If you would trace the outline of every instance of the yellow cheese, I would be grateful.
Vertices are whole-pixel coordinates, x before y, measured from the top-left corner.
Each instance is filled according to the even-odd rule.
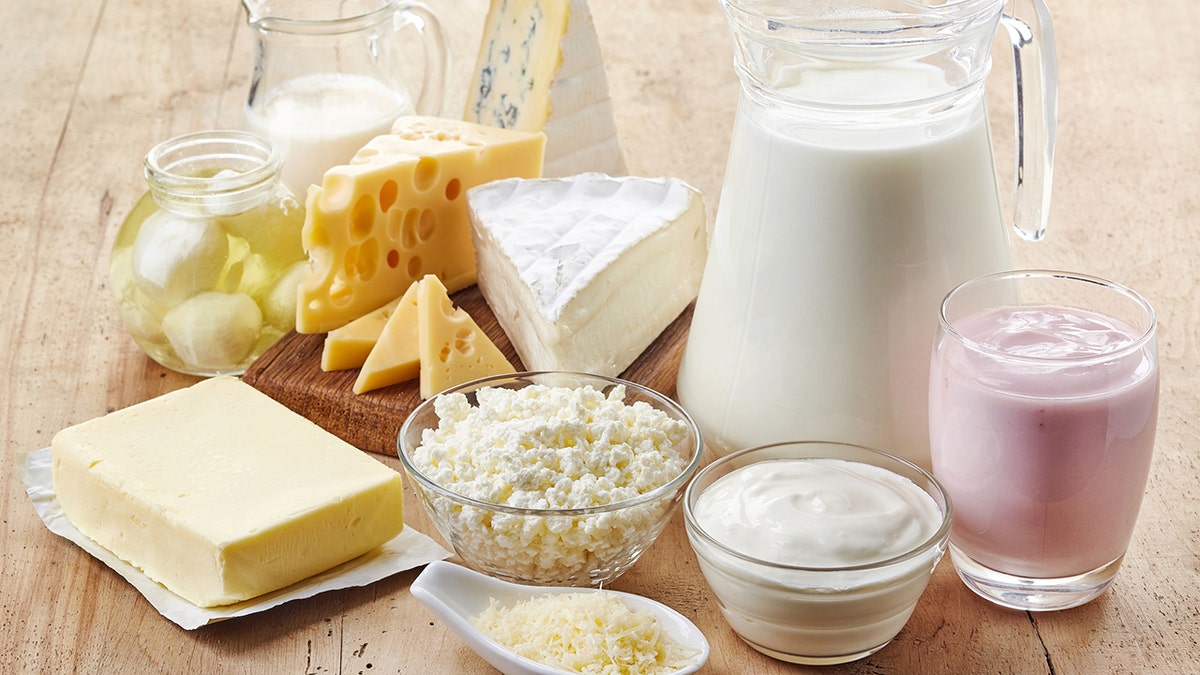
[[[324,341],[321,366],[323,371],[328,372],[361,367],[378,341],[388,320],[401,300],[398,297],[384,306],[328,333]]]
[[[413,282],[398,303],[382,331],[376,344],[365,361],[353,387],[354,393],[358,394],[418,377],[420,365],[418,346],[418,287],[421,282]]]
[[[420,393],[423,398],[428,398],[455,385],[489,375],[515,372],[513,367],[499,349],[484,333],[467,313],[460,308],[454,308],[446,288],[436,276],[429,275],[422,280],[418,292],[418,342],[420,357]]]
[[[397,535],[403,528],[401,477],[397,472],[332,435],[238,379],[220,376],[58,432],[52,442],[54,488],[65,515],[78,530],[183,598],[201,607],[231,604],[288,586],[374,549]]]
[[[413,282],[428,274],[437,274],[452,291],[475,283],[476,272],[465,198],[467,188],[505,177],[540,177],[545,140],[544,134],[500,129],[451,119],[413,116],[398,119],[391,132],[370,140],[348,164],[328,169],[320,186],[310,186],[302,241],[311,266],[298,291],[296,331],[303,333],[329,332],[369,312],[401,294]]]

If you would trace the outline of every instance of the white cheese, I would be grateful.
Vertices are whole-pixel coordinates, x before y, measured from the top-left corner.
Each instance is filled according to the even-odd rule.
[[[230,604],[276,590],[340,564],[387,542],[403,529],[401,477],[396,471],[369,457],[236,378],[220,376],[58,432],[52,442],[54,488],[65,515],[79,531],[186,600],[203,607]]]
[[[488,14],[464,117],[467,121],[520,131],[543,131],[548,139],[542,176],[558,177],[593,171],[617,175],[627,172],[618,139],[600,47],[586,0],[493,0]]]
[[[570,672],[603,675],[651,675],[674,672],[695,663],[697,654],[675,641],[650,612],[633,610],[615,594],[598,591],[537,596],[507,607],[501,605],[493,598],[486,610],[475,619],[475,625],[492,639],[526,658]]]
[[[706,216],[700,192],[680,180],[584,174],[565,179],[500,180],[468,190],[467,200],[476,252],[479,287],[528,370],[572,370],[612,376],[620,373],[696,298],[707,252]]]
[[[612,504],[644,495],[673,480],[687,465],[677,448],[687,437],[687,425],[642,402],[626,405],[624,386],[616,386],[607,394],[591,387],[575,388],[532,385],[517,389],[483,387],[475,393],[479,405],[473,407],[462,393],[443,395],[434,402],[439,427],[424,430],[421,443],[412,454],[413,465],[430,480],[459,495],[494,504],[533,509],[577,509]],[[473,558],[491,560],[512,573],[523,573],[528,578],[564,578],[586,568],[591,560],[608,558],[625,549],[632,533],[648,530],[672,503],[667,499],[595,515],[539,518],[468,508],[438,508],[454,520],[456,547],[470,549]]]

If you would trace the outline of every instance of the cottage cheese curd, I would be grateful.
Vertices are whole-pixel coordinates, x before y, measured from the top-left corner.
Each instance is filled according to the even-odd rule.
[[[444,394],[433,401],[439,426],[422,431],[421,445],[412,451],[412,466],[430,480],[457,495],[503,507],[538,510],[534,513],[477,507],[437,495],[429,496],[430,505],[444,522],[445,534],[464,557],[502,576],[566,583],[588,578],[589,571],[617,564],[622,556],[636,555],[652,541],[662,518],[674,506],[674,493],[626,506],[613,506],[648,494],[679,476],[689,462],[677,448],[689,438],[689,425],[642,401],[625,404],[626,388],[619,384],[606,393],[589,386],[577,388],[533,384],[519,389],[485,387],[475,392],[477,406],[461,393]],[[544,512],[569,510],[561,515]]]

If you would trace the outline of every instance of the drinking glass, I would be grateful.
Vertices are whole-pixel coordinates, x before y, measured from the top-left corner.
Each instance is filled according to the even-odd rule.
[[[955,288],[942,302],[930,373],[929,415],[933,472],[951,496],[956,513],[949,548],[956,571],[971,590],[1000,605],[1027,610],[1057,610],[1084,604],[1102,593],[1114,580],[1131,538],[1145,488],[1154,443],[1159,395],[1155,313],[1140,294],[1115,282],[1082,274],[1041,270],[1020,270],[977,277]]]

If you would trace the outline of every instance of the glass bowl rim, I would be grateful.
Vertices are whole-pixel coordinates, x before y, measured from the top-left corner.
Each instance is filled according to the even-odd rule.
[[[704,446],[699,426],[685,409],[671,398],[645,385],[621,378],[576,371],[541,370],[537,371],[522,371],[482,377],[445,390],[422,402],[406,418],[397,436],[397,453],[406,472],[420,488],[463,505],[512,515],[530,517],[569,517],[588,516],[619,511],[659,500],[680,492],[680,487],[695,475],[702,461]],[[651,491],[626,499],[608,504],[586,507],[551,509],[526,508],[494,503],[472,498],[453,491],[435,482],[414,466],[405,447],[404,440],[418,414],[432,409],[437,399],[443,395],[479,390],[496,382],[517,380],[537,384],[531,379],[538,376],[563,376],[577,378],[584,385],[589,380],[605,383],[605,387],[623,385],[654,401],[657,409],[667,409],[685,424],[694,443],[694,452],[681,471],[669,481]]]

